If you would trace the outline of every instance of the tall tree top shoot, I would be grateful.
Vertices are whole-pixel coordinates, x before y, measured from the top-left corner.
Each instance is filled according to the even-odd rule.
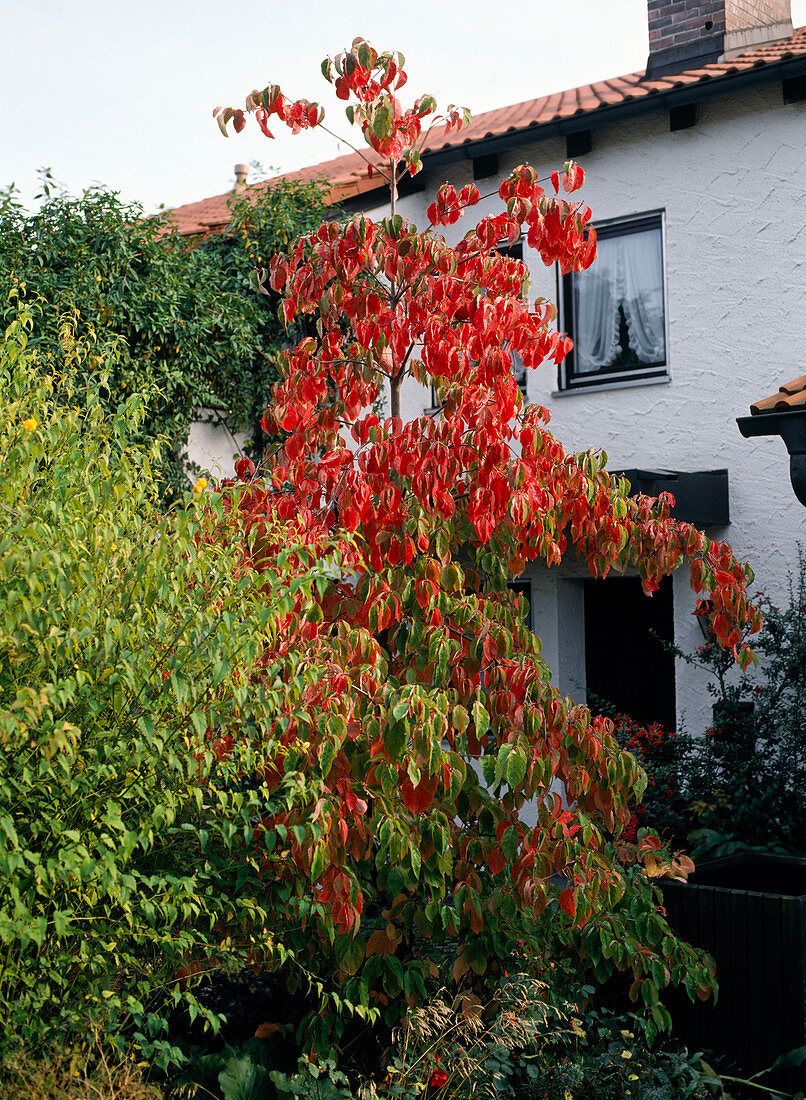
[[[415,929],[431,940],[452,937],[457,943],[456,977],[484,972],[518,943],[528,943],[537,960],[564,919],[566,939],[607,967],[632,965],[637,983],[682,980],[692,965],[661,920],[662,934],[638,932],[625,902],[631,859],[650,853],[657,874],[656,847],[634,848],[618,840],[645,779],[634,758],[618,749],[610,722],[559,694],[507,581],[536,559],[559,565],[571,548],[587,561],[594,576],[635,567],[649,593],[687,557],[695,590],[709,594],[715,634],[743,665],[753,658],[743,639],[760,625],[744,589],[752,574],[726,547],[670,517],[670,498],[632,498],[627,483],[608,474],[601,453],[568,454],[548,429],[549,409],[525,403],[511,371],[514,352],[529,370],[566,355],[571,341],[553,328],[555,309],[547,301],[526,302],[527,268],[498,250],[521,239],[564,272],[585,270],[595,259],[596,237],[586,205],[566,198],[583,184],[584,172],[571,161],[544,179],[529,165],[518,166],[500,185],[501,212],[481,218],[454,247],[439,233],[480,200],[477,187],[439,187],[423,233],[395,210],[399,178],[420,172],[425,122],[462,128],[470,114],[453,106],[441,117],[427,94],[404,111],[395,95],[407,81],[400,53],[379,54],[361,38],[323,68],[390,184],[392,213],[378,223],[363,215],[324,224],[271,263],[270,286],[281,295],[285,321],[309,318],[307,334],[290,352],[263,427],[287,433],[282,447],[267,456],[261,471],[242,459],[233,510],[248,531],[252,564],[260,569],[276,550],[267,516],[281,519],[304,543],[326,546],[339,539],[350,571],[334,578],[315,606],[289,610],[285,645],[304,645],[330,672],[273,741],[271,766],[278,776],[296,768],[320,785],[309,805],[266,817],[267,852],[283,850],[300,873],[282,903],[321,920],[323,945],[340,932],[343,970],[373,989],[378,955],[420,975]],[[245,109],[215,109],[220,128],[241,131],[250,112],[266,135],[272,115],[295,131],[323,125],[323,108],[270,85],[247,96]],[[402,422],[399,389],[407,376],[436,390],[439,414]],[[365,896],[383,908],[387,931],[364,942],[358,933]],[[627,947],[601,954],[605,924],[609,936]],[[524,826],[520,810],[532,801],[538,824]],[[373,407],[388,393],[392,414],[382,420]],[[387,961],[384,982],[395,984],[396,967]],[[565,785],[566,804],[556,794],[556,780]],[[708,988],[700,970],[693,987]]]

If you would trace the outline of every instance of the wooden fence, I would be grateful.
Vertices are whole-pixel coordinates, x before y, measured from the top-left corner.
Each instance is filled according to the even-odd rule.
[[[712,1049],[723,1072],[746,1076],[770,1066],[778,1056],[806,1044],[806,893],[799,896],[693,883],[669,882],[662,883],[669,924],[685,940],[708,951],[716,959],[720,989],[718,1002],[692,1004],[678,996],[671,1006],[678,1033],[691,1050]],[[794,1090],[806,1087],[806,1071],[803,1067],[762,1078],[768,1086]],[[792,886],[801,887],[799,869],[792,868]]]

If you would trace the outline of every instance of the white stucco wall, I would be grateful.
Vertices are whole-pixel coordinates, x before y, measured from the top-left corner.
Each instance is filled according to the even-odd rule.
[[[528,395],[551,409],[553,430],[569,451],[603,447],[613,468],[665,468],[683,471],[729,468],[731,524],[707,533],[730,541],[739,557],[751,561],[759,587],[777,600],[785,600],[787,571],[795,567],[797,541],[806,542],[806,510],[799,505],[789,483],[787,449],[778,437],[743,440],[734,421],[755,401],[806,370],[806,104],[783,105],[779,84],[703,103],[697,125],[671,134],[664,112],[593,132],[593,151],[580,158],[588,177],[580,196],[592,207],[594,222],[663,210],[665,222],[665,251],[669,329],[669,382],[559,395],[553,363],[529,373]],[[579,606],[574,613],[574,585],[558,585],[558,578],[576,575],[573,565],[558,571],[539,568],[533,576],[534,623],[559,686],[570,691],[584,672]],[[677,662],[677,715],[693,733],[709,725],[711,704],[703,676]],[[425,208],[437,186],[448,177],[457,187],[473,180],[471,163],[464,160],[427,179],[425,192],[402,199],[401,211],[421,226],[426,226]],[[545,174],[565,160],[565,142],[557,138],[499,158],[499,177],[526,160]],[[691,612],[695,603],[685,573],[674,577],[676,641],[691,651],[702,641]],[[528,247],[523,255],[532,273],[531,295],[557,299],[557,278]],[[412,386],[402,400],[405,417],[420,415],[428,400],[421,388]],[[471,213],[498,212],[501,203],[490,198]],[[447,232],[457,240],[469,226],[465,218]],[[495,190],[499,178],[477,182],[482,193]]]
[[[199,414],[200,418],[191,425],[186,451],[186,456],[189,463],[195,464],[201,472],[211,474],[217,479],[234,476],[234,463],[241,454],[246,437],[245,433],[232,433],[224,417],[212,410],[200,410]]]

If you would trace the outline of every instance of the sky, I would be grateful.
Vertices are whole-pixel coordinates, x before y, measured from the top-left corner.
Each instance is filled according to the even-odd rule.
[[[397,49],[406,55],[409,86],[400,92],[404,105],[423,92],[434,93],[440,106],[456,103],[476,113],[644,68],[648,51],[646,0],[407,0],[403,4],[372,0],[264,0],[238,4],[209,0],[0,0],[4,45],[0,79],[0,189],[14,182],[28,208],[37,206],[38,170],[46,167],[70,194],[101,184],[151,212],[222,193],[233,187],[233,164],[257,162],[268,175],[315,163],[350,151],[325,134],[304,133],[295,137],[280,123],[275,142],[262,137],[253,119],[242,134],[224,140],[211,116],[215,105],[241,107],[248,91],[274,82],[293,98],[306,98],[324,103],[328,124],[340,134],[351,134],[342,109],[319,70],[321,59],[338,53],[360,34],[380,50]],[[791,0],[794,26],[806,25],[806,0]]]

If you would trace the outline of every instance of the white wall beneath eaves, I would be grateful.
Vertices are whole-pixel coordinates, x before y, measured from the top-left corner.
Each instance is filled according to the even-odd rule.
[[[605,449],[611,469],[642,467],[690,471],[729,468],[731,525],[708,533],[731,542],[739,558],[751,561],[759,587],[778,602],[786,599],[787,571],[796,568],[798,540],[806,544],[806,510],[799,505],[789,484],[787,452],[779,437],[743,440],[734,421],[755,401],[806,369],[806,104],[783,105],[780,84],[704,102],[696,126],[671,134],[665,112],[593,132],[593,151],[580,158],[588,177],[580,196],[593,208],[593,221],[664,211],[669,339],[669,383],[558,395],[556,369],[550,363],[529,374],[529,398],[551,408],[553,430],[568,450]],[[539,570],[534,582],[535,614],[547,660],[564,690],[579,676],[579,618],[566,614],[554,571]],[[677,671],[678,714],[693,733],[710,723],[710,705],[702,677],[681,663]],[[425,209],[437,186],[447,178],[458,187],[472,180],[472,164],[465,160],[431,175],[424,192],[401,200],[400,211],[424,228]],[[544,175],[565,161],[565,140],[556,139],[499,157],[499,177],[526,160]],[[691,613],[694,599],[682,572],[674,579],[677,643],[691,650],[701,641]],[[557,277],[529,248],[524,251],[532,276],[531,295],[557,299]],[[412,386],[403,399],[406,417],[421,415],[429,400],[421,388]],[[501,204],[494,198],[483,201],[472,213],[499,212]],[[464,220],[446,230],[451,240],[460,238],[470,225]],[[477,182],[482,193],[496,190],[498,178]]]

